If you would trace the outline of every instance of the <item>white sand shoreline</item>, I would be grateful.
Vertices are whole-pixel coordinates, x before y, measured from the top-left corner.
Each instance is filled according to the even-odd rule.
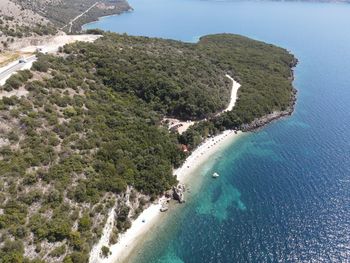
[[[212,138],[209,138],[202,143],[197,149],[193,151],[182,166],[174,171],[174,175],[176,175],[180,183],[185,183],[191,179],[191,174],[197,170],[201,166],[214,154],[221,150],[224,147],[231,143],[235,139],[239,137],[242,132],[238,130],[236,134],[234,130],[228,130]]]
[[[163,196],[157,202],[152,204],[140,214],[136,220],[132,222],[131,228],[121,235],[117,244],[110,246],[111,255],[107,258],[102,259],[98,255],[103,245],[108,246],[108,239],[104,236],[91,252],[89,262],[94,263],[117,263],[125,261],[137,245],[154,225],[158,221],[160,216],[166,216],[166,213],[160,212],[160,208],[165,200]],[[174,170],[174,175],[176,175],[180,183],[187,183],[195,173],[195,171],[208,161],[211,156],[229,145],[243,133],[239,131],[236,133],[232,130],[228,130],[212,138],[209,138],[204,142],[194,151],[191,154],[180,168]],[[105,225],[104,234],[108,234],[108,229],[110,222]],[[109,213],[113,213],[113,209],[112,211]]]

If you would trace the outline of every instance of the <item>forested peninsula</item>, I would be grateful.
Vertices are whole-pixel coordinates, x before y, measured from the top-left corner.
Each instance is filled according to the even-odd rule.
[[[295,99],[295,90],[292,85],[293,73],[292,69],[296,64],[296,58],[285,49],[237,35],[223,34],[204,36],[196,44],[162,39],[103,33],[102,37],[93,43],[79,42],[65,46],[55,55],[37,54],[38,58],[31,70],[22,71],[11,77],[1,89],[0,116],[0,262],[87,262],[92,247],[100,237],[110,209],[115,206],[116,223],[110,239],[111,244],[117,242],[119,234],[129,227],[131,222],[148,204],[177,183],[172,171],[183,162],[188,154],[183,151],[183,144],[191,151],[210,135],[214,135],[226,129],[239,129],[248,130],[264,124],[270,120],[269,116],[278,116],[291,113]],[[181,135],[168,129],[162,120],[166,117],[199,121]],[[242,85],[238,92],[238,99],[232,111],[217,115],[229,102],[231,83],[226,74],[231,76]],[[20,90],[22,96],[6,96]]]

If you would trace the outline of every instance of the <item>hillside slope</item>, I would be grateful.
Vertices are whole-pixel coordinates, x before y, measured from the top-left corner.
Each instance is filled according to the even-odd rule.
[[[29,9],[51,21],[56,26],[70,32],[75,32],[80,30],[83,24],[94,21],[103,16],[115,14],[119,14],[122,12],[130,10],[131,8],[126,0],[77,0],[73,1],[69,0],[34,0],[30,1],[24,0],[13,0],[25,9]],[[73,19],[74,21],[72,28],[69,24]],[[78,16],[85,13],[82,17]],[[80,17],[78,19],[74,20],[76,17]]]
[[[119,14],[131,9],[126,0],[77,0],[73,1],[67,0],[1,0],[0,5],[0,52],[7,49],[14,43],[21,42],[23,38],[29,39],[22,42],[31,42],[31,38],[40,38],[41,36],[54,35],[60,31],[68,33],[72,33],[80,31],[83,24],[97,20],[99,17],[108,15]]]
[[[0,3],[0,42],[1,40],[0,50],[7,48],[10,44],[22,38],[27,37],[55,34],[57,31],[54,26],[49,20],[37,13],[29,9],[25,9],[21,6],[9,0],[2,0]]]

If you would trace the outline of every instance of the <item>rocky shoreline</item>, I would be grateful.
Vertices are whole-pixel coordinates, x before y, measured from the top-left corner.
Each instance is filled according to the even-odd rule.
[[[294,111],[297,99],[297,90],[293,87],[293,88],[291,92],[291,99],[290,104],[285,111],[276,111],[256,119],[250,123],[248,124],[244,124],[240,127],[243,132],[256,131],[276,120],[280,119],[284,117],[291,116]],[[295,68],[298,63],[298,59],[294,59],[290,64],[291,72],[290,81],[293,82],[294,80],[294,72],[293,68]]]
[[[276,111],[266,115],[260,118],[255,119],[254,121],[249,124],[246,124],[242,125],[241,129],[243,132],[256,131],[276,120],[280,119],[284,117],[291,116],[294,111],[295,108],[297,91],[296,89],[293,89],[292,94],[291,104],[290,105],[286,110],[282,111]]]

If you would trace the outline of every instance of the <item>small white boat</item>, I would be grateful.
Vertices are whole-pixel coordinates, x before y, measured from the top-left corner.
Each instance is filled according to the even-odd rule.
[[[214,178],[220,177],[219,176],[219,174],[215,172],[214,172],[212,176]]]

